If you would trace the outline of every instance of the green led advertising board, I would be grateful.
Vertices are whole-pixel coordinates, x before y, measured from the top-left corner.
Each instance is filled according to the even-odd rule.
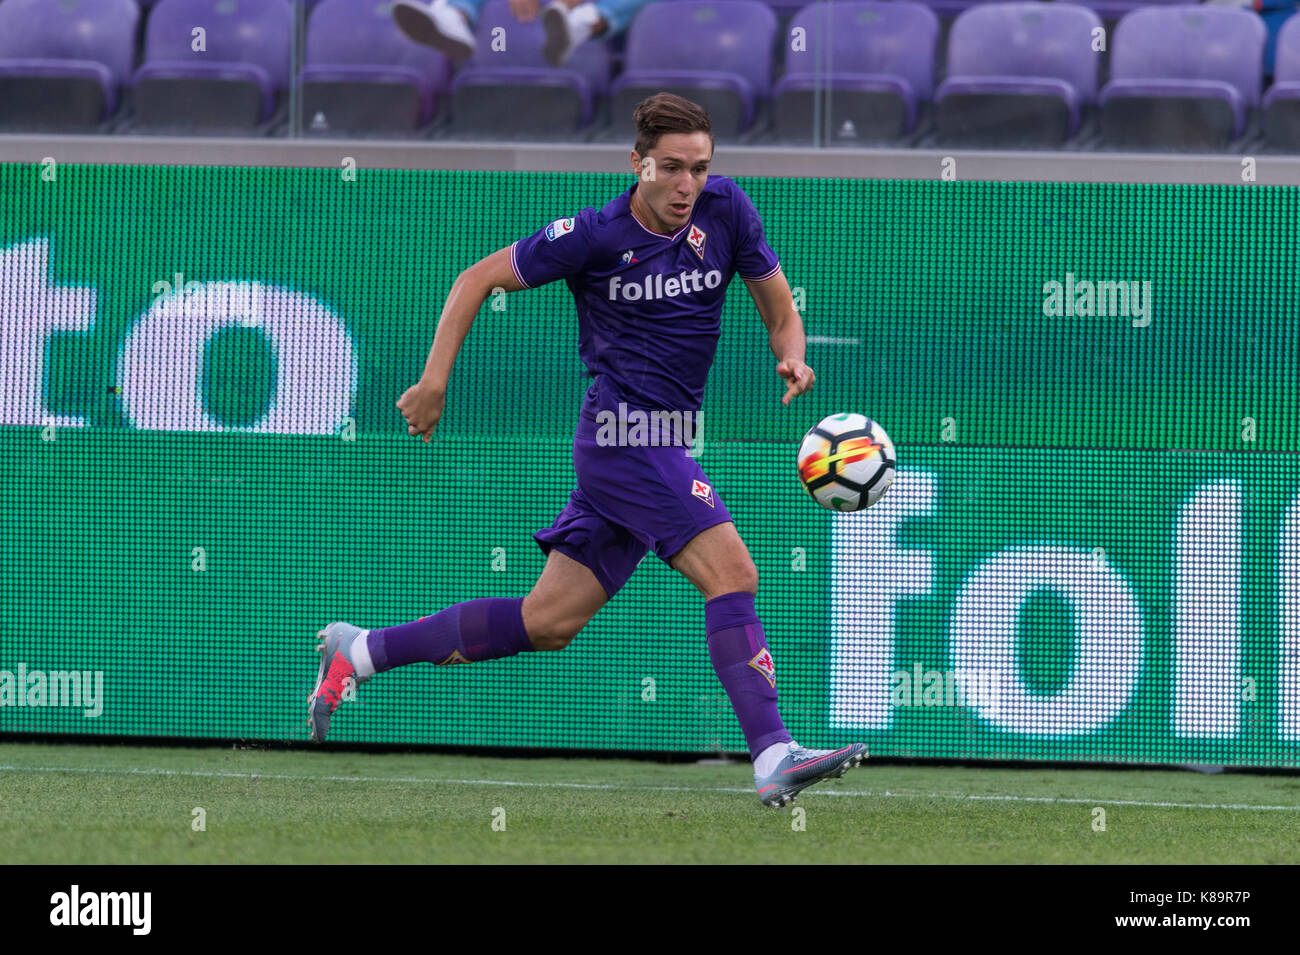
[[[806,746],[863,739],[877,755],[1296,766],[1300,752],[1300,489],[1296,191],[1281,188],[738,179],[760,209],[804,319],[818,388],[785,408],[759,316],[739,280],[732,284],[704,411],[701,463],[735,518],[761,572],[758,606],[774,654],[786,723]],[[548,223],[622,193],[630,175],[432,172],[5,165],[0,179],[0,732],[306,740],[306,699],[316,676],[315,632],[332,619],[374,628],[409,621],[468,598],[525,594],[544,562],[530,532],[551,523],[574,484],[569,445],[586,381],[576,352],[577,320],[564,283],[487,299],[461,355],[433,444],[408,437],[394,401],[420,375],[444,297],[461,268]],[[465,667],[399,669],[367,683],[336,719],[330,738],[350,742],[697,751],[743,749],[743,738],[707,659],[702,598],[654,556],[566,650]],[[879,419],[898,446],[899,475],[881,504],[854,516],[822,511],[798,487],[793,454],[810,424],[841,410]]]

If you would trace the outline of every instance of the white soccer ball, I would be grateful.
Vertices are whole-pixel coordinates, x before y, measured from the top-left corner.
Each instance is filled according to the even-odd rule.
[[[797,459],[798,474],[805,488],[821,506],[834,511],[857,511],[872,505],[884,495],[892,482],[895,472],[896,456],[893,444],[881,425],[861,414],[843,413],[826,417],[806,433],[800,446]]]

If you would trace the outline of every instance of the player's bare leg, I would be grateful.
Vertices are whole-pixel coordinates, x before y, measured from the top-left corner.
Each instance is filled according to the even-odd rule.
[[[755,784],[759,797],[766,805],[781,806],[793,801],[799,791],[823,779],[838,777],[867,757],[865,744],[853,744],[831,751],[807,750],[795,743],[778,713],[774,663],[753,605],[759,577],[749,552],[732,522],[710,526],[690,540],[669,562],[704,595],[710,659],[729,697],[744,732],[755,769]]]
[[[548,651],[564,649],[573,638],[608,600],[606,593],[590,569],[557,550],[551,550],[541,575],[522,603],[523,624],[535,650]]]
[[[318,634],[321,664],[315,689],[309,699],[309,721],[313,741],[324,741],[333,715],[339,704],[351,698],[356,686],[378,672],[421,661],[440,665],[463,665],[533,651],[562,650],[608,600],[606,592],[588,567],[552,549],[540,577],[525,598],[487,598],[461,603],[411,623],[368,631],[342,622],[332,623]]]
[[[706,529],[691,539],[670,561],[671,566],[686,577],[701,593],[707,601],[726,594],[744,592],[755,595],[758,587],[758,573],[746,546],[740,537],[734,523],[726,522]]]

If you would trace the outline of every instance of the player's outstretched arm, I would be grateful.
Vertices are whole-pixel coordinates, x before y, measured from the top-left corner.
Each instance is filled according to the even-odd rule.
[[[407,389],[396,403],[406,420],[408,434],[423,437],[428,444],[433,431],[443,414],[448,383],[456,358],[485,299],[498,287],[510,292],[522,290],[524,286],[515,277],[510,260],[510,247],[506,247],[482,259],[459,274],[446,298],[423,374],[419,382]]]
[[[804,393],[813,387],[817,378],[812,369],[805,364],[806,339],[801,318],[795,308],[790,288],[783,272],[779,272],[764,281],[745,280],[746,287],[754,300],[769,334],[769,345],[778,362],[776,373],[786,381],[787,387],[782,403],[788,406],[792,398]]]

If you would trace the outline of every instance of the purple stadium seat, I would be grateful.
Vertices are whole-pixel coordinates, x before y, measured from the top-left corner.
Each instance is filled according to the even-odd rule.
[[[1252,109],[1259,106],[1266,30],[1258,14],[1237,8],[1193,5],[1139,9],[1125,16],[1114,31],[1110,82],[1101,90],[1101,131],[1107,144],[1123,147],[1180,150],[1221,149],[1243,134]]]
[[[291,0],[157,0],[147,20],[143,65],[135,72],[134,126],[186,130],[252,129],[272,115],[279,94],[288,87],[292,46],[293,8]],[[195,27],[205,29],[203,51],[193,50]]]
[[[625,71],[612,85],[613,129],[625,137],[635,131],[631,112],[643,98],[663,90],[690,98],[708,110],[716,136],[724,138],[737,136],[752,127],[760,106],[770,93],[772,62],[777,29],[776,16],[768,5],[754,0],[681,0],[671,3],[655,3],[641,8],[630,26],[626,40]]]
[[[852,144],[892,140],[914,128],[921,104],[929,102],[933,91],[938,20],[927,6],[905,0],[856,2],[806,5],[791,20],[785,34],[791,38],[786,46],[784,74],[773,89],[773,121],[777,137],[784,140],[809,139],[816,102],[820,96],[828,141]],[[794,36],[804,39],[795,50]]]
[[[114,113],[120,88],[129,75],[134,55],[134,38],[140,12],[135,0],[3,0],[0,4],[0,127],[39,130],[78,130],[96,127]]]
[[[408,134],[427,124],[435,113],[438,94],[446,90],[451,65],[441,53],[407,39],[397,27],[391,15],[390,4],[381,0],[321,0],[308,18],[305,51],[306,65],[301,72],[304,132],[318,134]]]
[[[1091,50],[1092,31],[1102,27],[1101,19],[1089,9],[1068,3],[1010,2],[971,7],[954,21],[949,38],[947,77],[936,92],[936,127],[940,141],[967,145],[1036,146],[1058,145],[1077,133],[1084,110],[1096,101],[1099,55]]]
[[[1277,37],[1274,82],[1263,98],[1264,124],[1269,145],[1291,151],[1300,150],[1300,14],[1295,14],[1284,23]]]
[[[576,47],[562,68],[550,67],[541,56],[544,32],[539,18],[523,24],[512,15],[507,0],[490,0],[480,9],[476,27],[476,52],[468,64],[457,74],[452,84],[451,128],[456,132],[500,138],[546,139],[572,136],[590,124],[598,98],[607,96],[612,68],[608,43],[602,40],[589,41]]]

